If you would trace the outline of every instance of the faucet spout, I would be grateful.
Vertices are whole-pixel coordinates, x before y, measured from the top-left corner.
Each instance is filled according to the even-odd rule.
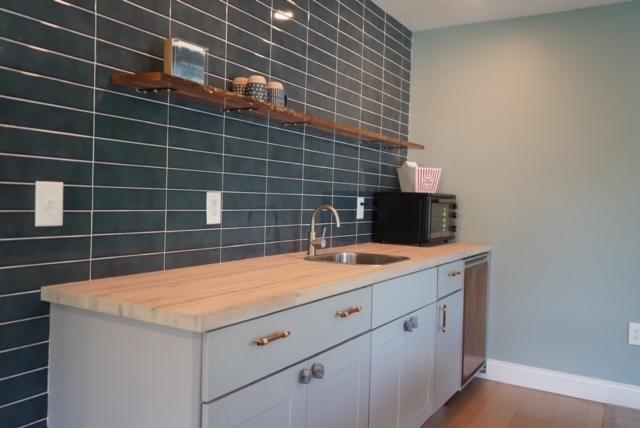
[[[340,228],[340,216],[336,209],[331,205],[327,204],[325,204],[316,208],[313,213],[312,220],[314,226],[317,218],[321,212],[327,211],[331,212],[335,219],[336,227]]]
[[[324,248],[326,245],[324,230],[322,237],[318,238],[316,237],[315,228],[317,218],[321,212],[326,211],[330,211],[335,219],[336,228],[341,226],[339,213],[337,211],[334,207],[328,204],[324,204],[316,208],[312,214],[311,219],[309,237],[309,245],[307,253],[312,256],[317,255],[317,248]]]

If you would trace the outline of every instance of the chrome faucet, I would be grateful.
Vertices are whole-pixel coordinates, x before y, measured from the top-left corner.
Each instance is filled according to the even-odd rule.
[[[324,211],[328,211],[332,213],[335,218],[336,227],[340,228],[340,217],[336,209],[330,205],[326,204],[320,206],[315,209],[311,217],[311,221],[310,225],[308,255],[313,256],[317,255],[318,248],[326,248],[326,242],[325,238],[326,226],[323,230],[322,236],[319,238],[316,237],[315,228],[316,219],[320,213]]]

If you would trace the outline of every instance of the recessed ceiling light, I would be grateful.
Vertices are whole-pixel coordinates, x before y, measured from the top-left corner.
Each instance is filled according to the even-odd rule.
[[[292,11],[275,11],[273,14],[273,18],[277,20],[287,20],[292,19],[294,15]]]

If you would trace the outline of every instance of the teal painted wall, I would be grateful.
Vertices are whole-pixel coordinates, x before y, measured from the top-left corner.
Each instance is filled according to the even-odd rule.
[[[409,157],[423,164],[445,168],[440,190],[457,193],[460,199],[460,240],[490,242],[494,248],[490,303],[489,354],[491,358],[631,384],[640,385],[640,347],[627,345],[627,322],[640,322],[640,2],[415,33],[413,57],[410,133],[412,140],[427,144],[425,152],[411,151]]]

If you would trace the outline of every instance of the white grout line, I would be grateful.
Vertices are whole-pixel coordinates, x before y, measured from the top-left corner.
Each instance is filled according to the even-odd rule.
[[[42,371],[48,369],[48,366],[43,366],[45,367],[41,367],[34,369],[22,372],[2,378],[0,378],[0,382],[7,380],[16,378],[29,374]]]
[[[23,322],[41,319],[48,318],[50,318],[49,317],[48,313],[47,315],[36,316],[22,319],[9,321],[1,322],[0,323],[0,327],[8,325],[11,325]]]
[[[16,428],[26,428],[31,427],[41,422],[46,422],[47,420],[47,418],[43,418],[29,423],[28,424],[22,425]]]
[[[27,15],[8,9],[4,7],[0,7],[0,12],[6,13],[12,15],[31,21],[39,23],[55,30],[60,30],[89,39],[94,37],[90,34],[82,33],[82,32],[65,27],[45,20]]]
[[[9,353],[15,351],[22,350],[34,347],[45,344],[47,344],[50,342],[47,340],[43,341],[28,344],[11,348],[0,350],[0,354],[4,354]]]
[[[163,40],[165,39],[165,36],[158,34],[152,32],[130,24],[123,21],[118,20],[107,15],[104,15],[100,13],[97,13],[97,17],[102,18],[107,20],[129,28],[146,34]]]
[[[16,292],[4,294],[0,294],[0,299],[27,295],[40,294],[40,290],[39,289],[37,290],[33,290],[20,292]]]
[[[41,393],[35,395],[20,399],[13,402],[8,403],[1,405],[0,404],[0,409],[7,408],[14,405],[31,400],[32,399],[44,396],[46,396],[48,392],[49,391]]]

